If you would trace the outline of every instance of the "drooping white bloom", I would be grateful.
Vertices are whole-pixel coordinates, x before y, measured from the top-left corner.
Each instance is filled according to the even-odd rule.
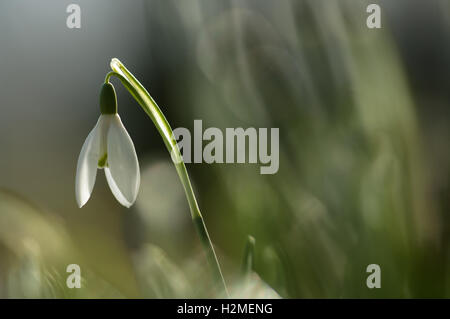
[[[119,116],[116,112],[106,112],[103,110],[94,129],[90,132],[83,145],[79,156],[77,165],[75,189],[77,203],[80,208],[86,204],[90,197],[95,183],[98,168],[103,168],[109,186],[116,199],[125,207],[130,207],[135,201],[138,193],[140,182],[140,174],[138,161],[134,145]]]

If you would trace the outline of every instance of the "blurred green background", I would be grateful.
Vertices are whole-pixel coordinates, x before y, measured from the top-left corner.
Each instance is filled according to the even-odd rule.
[[[0,7],[0,298],[118,298],[215,297],[201,246],[190,219],[187,202],[172,163],[157,130],[121,84],[115,81],[121,117],[136,146],[143,180],[136,205],[125,210],[113,197],[100,170],[92,197],[84,208],[77,209],[74,192],[76,163],[83,142],[99,116],[98,95],[111,58],[118,57],[142,83],[158,103],[172,127],[193,128],[193,119],[203,119],[203,127],[280,127],[280,169],[276,175],[259,175],[259,164],[187,164],[206,223],[224,269],[225,278],[234,296],[255,297],[312,298],[450,297],[449,159],[450,121],[450,1],[442,0],[353,1],[349,0],[245,0],[49,1],[3,0]],[[256,237],[254,273],[250,282],[242,280],[239,275],[247,234]],[[366,28],[366,7],[371,2],[382,5],[382,29]],[[66,266],[75,263],[81,266],[82,289],[66,288]],[[66,7],[73,2],[81,6],[81,29],[66,28]],[[373,263],[381,265],[381,289],[366,288],[366,266]]]

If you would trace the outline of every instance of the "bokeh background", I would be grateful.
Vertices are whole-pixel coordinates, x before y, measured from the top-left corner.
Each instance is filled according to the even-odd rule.
[[[0,298],[118,298],[215,297],[200,243],[190,220],[188,205],[167,151],[153,124],[119,82],[115,82],[121,117],[134,142],[140,162],[142,181],[138,200],[130,210],[120,206],[108,189],[103,172],[99,171],[93,194],[85,208],[77,209],[74,192],[76,164],[82,144],[99,117],[98,94],[111,58],[118,57],[155,98],[172,126],[192,128],[194,119],[202,119],[204,127],[280,127],[280,169],[276,175],[259,175],[259,164],[187,164],[207,224],[229,287],[237,296],[299,298],[450,297],[449,159],[450,121],[450,1],[442,0],[353,1],[349,0],[243,0],[49,1],[2,0],[0,6]],[[239,277],[247,235],[255,237],[254,273],[250,282]],[[382,9],[382,29],[366,28],[367,4],[378,3]],[[66,288],[67,264],[80,264],[83,281],[82,289]],[[366,288],[366,266],[373,263],[381,265],[382,289]],[[66,7],[72,2],[81,6],[81,29],[66,28]]]

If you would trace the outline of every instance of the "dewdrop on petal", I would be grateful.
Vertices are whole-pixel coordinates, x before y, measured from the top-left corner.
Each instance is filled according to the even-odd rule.
[[[116,94],[113,85],[109,83],[104,83],[101,90],[100,97],[100,108],[101,114],[95,126],[86,139],[83,145],[78,159],[76,175],[75,191],[77,203],[80,208],[86,204],[90,197],[94,186],[98,167],[104,169],[106,178],[109,186],[113,194],[120,204],[128,208],[135,202],[138,193],[140,182],[140,176],[139,165],[134,145],[117,112],[117,103]]]

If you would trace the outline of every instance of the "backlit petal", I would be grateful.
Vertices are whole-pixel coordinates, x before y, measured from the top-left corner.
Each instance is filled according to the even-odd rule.
[[[109,168],[105,167],[104,169],[106,178],[111,191],[115,197],[119,202],[119,203],[128,208],[131,207],[132,203],[127,200],[122,193],[118,187],[112,176]]]
[[[101,139],[100,128],[103,125],[100,117],[96,125],[89,134],[82,147],[78,160],[76,174],[75,188],[76,200],[80,209],[89,199],[95,182],[97,170],[97,164],[99,156]]]
[[[135,201],[138,193],[140,182],[140,174],[138,161],[135,149],[132,141],[128,133],[121,122],[120,117],[116,114],[112,118],[108,132],[107,139],[108,164],[109,172],[105,169],[105,173],[107,177],[111,190],[121,204],[127,207],[131,206]],[[108,178],[108,174],[111,174],[110,178]]]

